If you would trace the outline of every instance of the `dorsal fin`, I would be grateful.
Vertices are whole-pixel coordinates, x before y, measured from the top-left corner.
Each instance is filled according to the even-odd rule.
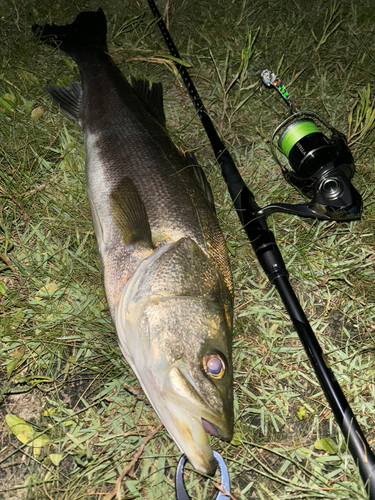
[[[125,245],[129,245],[140,246],[146,248],[152,248],[151,233],[150,225],[145,207],[139,195],[137,188],[131,179],[126,177],[118,184],[111,194],[111,206],[113,219]]]
[[[150,88],[150,82],[146,80],[139,80],[131,76],[131,83],[134,90],[138,96],[144,103],[153,116],[154,116],[163,127],[165,127],[166,123],[163,106],[163,91],[161,83],[152,83]]]
[[[192,167],[196,178],[199,184],[211,205],[215,213],[216,213],[213,194],[209,183],[206,177],[204,170],[200,167],[194,154],[192,153],[185,153],[185,159],[188,166]]]
[[[77,123],[79,123],[79,118],[82,99],[82,90],[79,84],[73,81],[70,88],[61,87],[57,86],[50,86],[47,88],[48,92],[55,103],[60,107],[61,111],[69,117],[73,119]]]

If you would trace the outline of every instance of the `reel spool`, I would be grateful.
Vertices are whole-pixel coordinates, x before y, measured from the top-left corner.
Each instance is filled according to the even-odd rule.
[[[312,199],[309,203],[292,205],[281,203],[272,204],[260,210],[260,214],[268,215],[275,212],[291,213],[296,215],[328,220],[346,221],[360,218],[362,206],[362,198],[350,182],[355,170],[354,161],[346,140],[345,136],[324,121],[315,113],[307,111],[295,112],[281,123],[275,130],[271,139],[271,153],[281,169],[286,180],[305,196]],[[292,170],[280,161],[280,153],[287,159]]]

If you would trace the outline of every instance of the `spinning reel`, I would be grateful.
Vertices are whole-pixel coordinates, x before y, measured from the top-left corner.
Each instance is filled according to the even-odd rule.
[[[272,204],[260,209],[259,213],[266,216],[275,212],[282,212],[325,220],[346,221],[360,218],[362,206],[362,199],[360,195],[351,183],[355,170],[354,161],[346,140],[345,136],[326,122],[315,113],[308,111],[293,111],[288,95],[280,79],[268,70],[263,70],[261,74],[264,84],[269,87],[275,87],[289,106],[292,114],[275,129],[271,138],[271,152],[275,160],[279,165],[286,180],[306,197],[311,198],[310,202],[303,204],[290,204],[278,203]],[[280,159],[282,154],[288,162],[291,170]]]

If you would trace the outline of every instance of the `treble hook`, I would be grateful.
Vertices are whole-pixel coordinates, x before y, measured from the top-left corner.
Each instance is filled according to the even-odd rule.
[[[176,500],[191,500],[185,488],[183,476],[184,468],[187,461],[186,455],[182,455],[179,461],[176,472],[175,478]],[[229,474],[224,460],[221,455],[217,451],[213,451],[214,458],[218,464],[220,472],[221,480],[221,484],[224,490],[228,493],[230,493],[230,483]],[[215,498],[215,500],[228,500],[228,496],[219,491],[218,495]]]

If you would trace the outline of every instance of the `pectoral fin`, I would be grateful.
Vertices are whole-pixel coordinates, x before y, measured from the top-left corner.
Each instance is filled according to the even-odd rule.
[[[70,88],[61,87],[55,86],[51,86],[47,88],[50,95],[53,100],[60,108],[62,112],[79,124],[79,119],[81,107],[82,99],[82,90],[79,84],[75,82],[72,82]]]
[[[152,248],[151,231],[149,222],[146,210],[135,185],[131,179],[126,177],[118,184],[111,194],[111,207],[113,219],[125,245],[134,245],[146,248]]]

